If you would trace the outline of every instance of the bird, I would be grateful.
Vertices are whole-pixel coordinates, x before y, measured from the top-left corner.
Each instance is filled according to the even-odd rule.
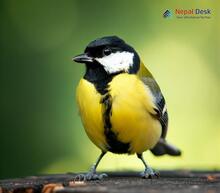
[[[143,162],[145,169],[140,175],[143,178],[158,178],[160,174],[151,168],[143,158],[143,152],[150,150],[155,156],[159,156],[167,154],[173,156],[177,156],[181,155],[181,150],[167,142],[166,138],[168,127],[168,115],[164,97],[158,84],[149,70],[145,66],[136,50],[122,39],[114,35],[98,38],[90,42],[86,47],[83,54],[75,56],[72,60],[76,62],[85,64],[85,74],[81,79],[76,89],[76,98],[80,116],[86,133],[91,141],[102,151],[97,160],[88,173],[76,175],[76,179],[81,180],[100,180],[108,175],[104,173],[98,174],[96,170],[102,158],[108,151],[116,154],[136,154],[139,159]]]

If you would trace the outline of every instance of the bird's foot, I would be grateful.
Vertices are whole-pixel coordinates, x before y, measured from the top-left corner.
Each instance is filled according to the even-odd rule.
[[[153,171],[153,169],[149,167],[147,168],[142,172],[140,173],[142,174],[140,174],[142,178],[147,179],[154,179],[159,178],[160,175],[159,172],[155,171]]]
[[[106,177],[109,176],[105,173],[98,174],[95,172],[89,172],[85,174],[79,174],[75,176],[75,181],[88,181],[97,180],[101,180]]]

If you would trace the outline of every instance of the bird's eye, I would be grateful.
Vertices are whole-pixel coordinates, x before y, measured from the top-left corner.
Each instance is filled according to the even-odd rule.
[[[112,52],[113,51],[109,48],[105,48],[103,51],[103,55],[107,56],[111,54]]]

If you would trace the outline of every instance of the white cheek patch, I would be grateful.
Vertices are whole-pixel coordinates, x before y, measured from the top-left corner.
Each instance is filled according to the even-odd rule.
[[[107,56],[100,58],[96,58],[96,59],[104,68],[106,72],[110,74],[119,72],[124,71],[124,72],[128,72],[129,68],[133,65],[133,61],[134,53],[127,52],[123,51],[125,52],[119,52],[113,53]]]

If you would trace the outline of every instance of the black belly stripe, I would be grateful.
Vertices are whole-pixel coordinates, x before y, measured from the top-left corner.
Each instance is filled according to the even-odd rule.
[[[95,63],[91,65],[86,65],[86,73],[84,77],[87,81],[91,82],[95,87],[98,93],[100,93],[102,97],[100,102],[103,106],[103,114],[104,130],[104,134],[106,138],[106,140],[108,144],[108,150],[114,153],[129,153],[130,144],[128,143],[124,143],[120,142],[117,138],[117,133],[114,133],[112,130],[111,118],[112,112],[112,97],[109,92],[108,87],[109,82],[113,81],[111,80],[119,73],[109,75],[109,74],[105,73],[107,72],[98,64]],[[123,121],[125,120],[120,120]]]
[[[125,143],[121,142],[117,139],[117,133],[115,133],[111,130],[112,126],[110,119],[112,114],[112,96],[108,93],[104,96],[103,97],[101,102],[103,105],[104,111],[103,111],[104,129],[104,133],[106,137],[106,140],[108,144],[109,145],[108,150],[114,153],[129,153],[130,144],[129,143]]]

